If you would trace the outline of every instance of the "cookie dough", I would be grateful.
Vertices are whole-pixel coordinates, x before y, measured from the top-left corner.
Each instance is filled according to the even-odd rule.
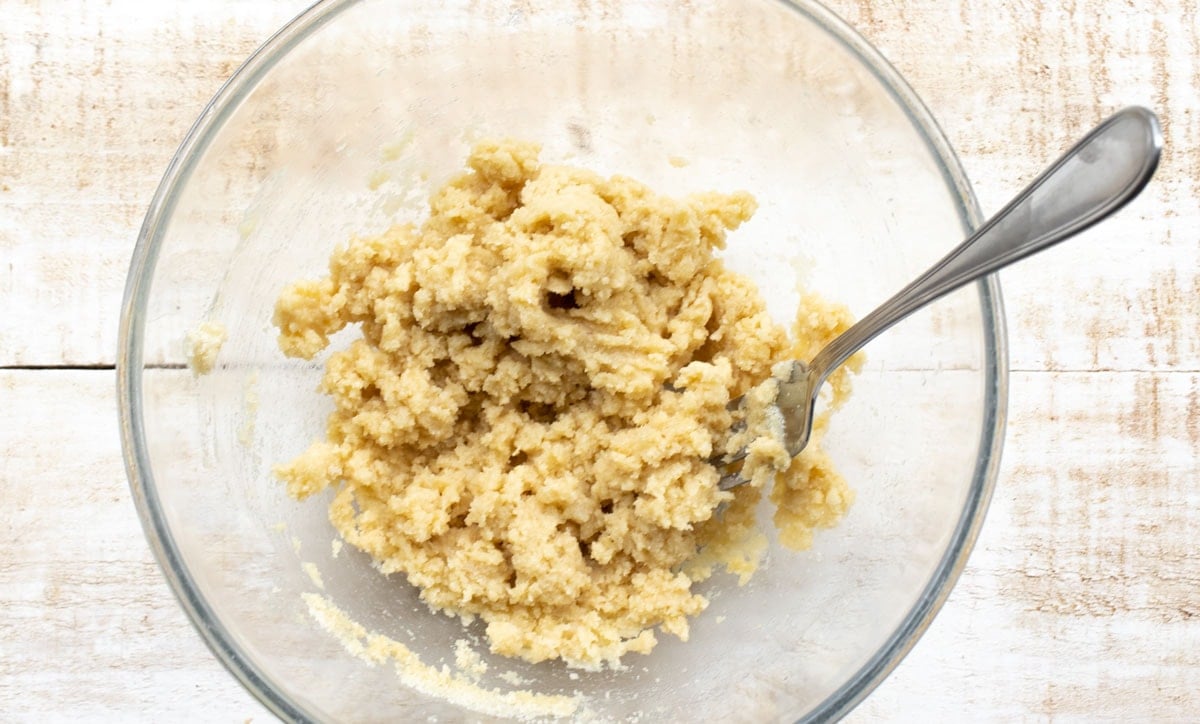
[[[716,489],[720,472],[706,461],[724,451],[732,421],[727,403],[769,376],[773,364],[826,341],[849,324],[847,313],[806,297],[794,342],[769,316],[753,282],[726,269],[713,253],[756,208],[749,193],[702,193],[675,200],[630,179],[540,163],[536,144],[508,141],[480,143],[468,157],[468,170],[433,194],[425,224],[396,226],[379,236],[356,238],[335,249],[326,276],[286,287],[275,306],[280,348],[289,356],[310,360],[346,325],[356,325],[362,336],[329,356],[320,389],[335,401],[325,438],[275,471],[297,499],[333,488],[330,519],[348,543],[370,554],[384,572],[403,572],[432,608],[484,620],[491,651],[534,661],[557,659],[588,667],[654,648],[657,630],[687,639],[688,621],[707,605],[691,587],[720,564],[745,578],[753,571],[766,544],[753,515],[762,490],[769,487],[783,541],[804,548],[815,529],[835,524],[850,504],[852,493],[819,449],[819,438],[793,462],[765,453],[754,483],[727,494]],[[842,370],[830,382],[839,397],[848,383]]]
[[[217,357],[228,336],[225,326],[219,322],[209,321],[200,324],[186,335],[186,348],[188,363],[194,374],[198,376],[210,373],[215,365]]]

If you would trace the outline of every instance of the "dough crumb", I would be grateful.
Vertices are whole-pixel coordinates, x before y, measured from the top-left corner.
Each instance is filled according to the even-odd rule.
[[[512,670],[506,671],[498,675],[498,678],[507,683],[515,687],[518,686],[525,686],[531,684],[531,681],[522,677]]]
[[[370,190],[377,190],[391,178],[390,174],[387,170],[381,169],[376,169],[369,174],[367,182],[367,185]]]
[[[381,157],[384,162],[392,162],[400,159],[413,142],[414,137],[414,133],[410,130],[401,135],[396,141],[386,144],[381,147]]]
[[[558,658],[581,668],[617,667],[625,654],[651,652],[664,632],[687,641],[690,621],[709,603],[691,587],[723,567],[745,583],[760,564],[768,543],[755,521],[755,507],[768,490],[785,543],[804,548],[815,528],[833,525],[853,497],[815,440],[795,461],[780,457],[777,433],[754,436],[744,469],[752,481],[731,493],[718,490],[719,471],[709,461],[730,444],[730,399],[757,389],[776,364],[829,339],[848,324],[848,316],[812,296],[805,299],[791,341],[785,328],[772,320],[754,283],[726,268],[715,253],[757,207],[745,191],[666,197],[631,179],[541,162],[537,144],[483,140],[468,157],[468,170],[432,194],[427,221],[349,240],[332,252],[326,277],[295,282],[283,291],[274,309],[280,348],[287,355],[311,360],[343,327],[356,326],[360,338],[330,355],[320,387],[334,402],[325,438],[274,471],[298,500],[332,487],[329,518],[345,541],[369,554],[382,573],[403,572],[430,608],[468,620],[481,616],[491,652],[537,662]],[[843,369],[829,383],[849,390]]]
[[[331,557],[335,559],[339,556],[343,547],[343,542],[339,539],[333,539],[331,542]]]
[[[425,664],[408,647],[386,636],[368,631],[327,598],[314,592],[302,595],[310,617],[337,640],[352,655],[374,665],[392,663],[402,684],[425,694],[443,698],[452,703],[486,715],[529,720],[548,717],[570,717],[578,712],[583,702],[582,697],[540,694],[525,690],[505,692],[497,689],[483,688],[460,675]]]
[[[676,155],[668,156],[668,161],[670,165],[676,168],[682,168],[689,165],[689,160],[681,156]]]
[[[196,376],[208,374],[214,367],[218,355],[227,338],[227,331],[224,325],[218,322],[211,321],[202,323],[186,334],[188,365]]]
[[[302,568],[316,587],[322,590],[324,590],[323,580],[320,571],[314,562],[302,562]]]
[[[488,665],[472,647],[471,642],[466,639],[457,639],[454,648],[456,666],[459,672],[471,679],[476,681],[488,671]]]

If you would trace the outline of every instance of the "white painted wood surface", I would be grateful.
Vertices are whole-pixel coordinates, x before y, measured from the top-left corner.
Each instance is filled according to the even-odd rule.
[[[975,553],[944,610],[900,667],[852,716],[852,720],[1188,720],[1200,715],[1200,466],[1200,21],[1195,0],[1120,2],[1116,0],[833,0],[829,3],[879,46],[928,102],[958,150],[985,209],[992,210],[1087,126],[1126,102],[1148,103],[1163,115],[1168,148],[1158,180],[1120,219],[1003,277],[1009,316],[1012,374],[1009,429],[1001,482]],[[296,0],[185,2],[48,0],[0,3],[0,329],[0,535],[0,720],[266,721],[268,714],[215,662],[174,602],[147,549],[126,487],[115,423],[113,364],[120,293],[137,226],[163,169],[198,110],[245,56],[305,4]]]

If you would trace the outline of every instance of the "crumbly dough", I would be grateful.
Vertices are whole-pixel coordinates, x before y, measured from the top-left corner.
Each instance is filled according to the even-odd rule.
[[[456,668],[468,667],[466,671],[454,671],[445,666],[438,668],[424,662],[407,646],[382,634],[369,631],[326,597],[315,593],[306,593],[301,596],[311,618],[338,641],[348,653],[372,665],[392,664],[401,683],[427,695],[441,697],[458,705],[486,715],[528,721],[545,721],[549,718],[575,717],[587,720],[582,696],[540,694],[526,689],[507,691],[482,686],[477,680],[486,670],[486,664],[467,648],[466,653],[456,644]]]
[[[426,223],[393,227],[379,236],[353,239],[333,252],[327,277],[292,284],[281,295],[274,313],[282,351],[309,360],[345,325],[358,325],[362,337],[329,357],[320,389],[335,402],[325,438],[275,471],[297,499],[333,487],[330,519],[348,543],[372,555],[384,572],[403,572],[432,608],[484,619],[491,651],[534,661],[558,658],[588,667],[654,648],[657,629],[687,640],[689,620],[707,605],[691,588],[720,564],[745,579],[756,569],[767,541],[755,524],[754,508],[769,480],[783,541],[800,548],[810,544],[813,529],[835,525],[850,504],[852,493],[818,447],[819,437],[779,474],[746,472],[756,481],[729,494],[717,490],[718,470],[707,461],[724,450],[732,420],[726,405],[768,376],[773,363],[818,347],[849,324],[848,315],[810,297],[804,301],[795,342],[769,316],[753,282],[726,269],[714,255],[730,231],[752,216],[756,203],[748,193],[701,193],[678,199],[661,196],[635,180],[539,163],[537,145],[509,141],[479,143],[468,159],[468,170],[433,194]],[[848,383],[843,369],[830,380],[840,400]]]
[[[224,325],[218,322],[211,321],[200,324],[186,335],[188,364],[196,376],[208,374],[214,367],[218,355],[227,338],[227,331]]]
[[[454,650],[456,669],[470,680],[477,681],[487,672],[488,665],[474,649],[468,639],[459,639],[455,641]]]

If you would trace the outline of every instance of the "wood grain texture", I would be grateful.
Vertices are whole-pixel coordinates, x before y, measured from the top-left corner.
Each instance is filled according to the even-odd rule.
[[[1200,320],[1197,229],[1200,217],[1200,29],[1195,0],[1168,2],[1116,2],[1109,0],[986,2],[915,0],[887,2],[829,2],[883,51],[932,109],[961,158],[986,214],[996,210],[1092,124],[1125,105],[1140,103],[1154,108],[1162,117],[1166,146],[1161,170],[1145,193],[1118,217],[1034,261],[1001,274],[1008,310],[1013,370],[1130,370],[1197,369]]]
[[[0,366],[111,364],[114,359],[120,304],[130,253],[150,198],[183,135],[218,88],[252,51],[305,5],[297,2],[153,3],[134,0],[97,2],[65,1],[4,4],[0,12],[0,200],[0,305],[7,312],[0,322]]]
[[[939,618],[897,671],[856,711],[853,720],[971,717],[986,720],[1187,720],[1200,710],[1200,487],[1200,387],[1197,331],[1200,327],[1200,262],[1196,231],[1200,215],[1200,31],[1195,2],[870,2],[830,2],[884,52],[934,111],[963,162],[985,212],[994,210],[1091,124],[1128,103],[1145,103],[1162,115],[1166,148],[1160,172],[1145,194],[1116,219],[1001,275],[1008,315],[1012,377],[1009,425],[1001,477],[989,516],[967,570]]]
[[[1200,534],[1200,492],[1196,485],[1195,430],[1200,374],[1153,372],[1014,372],[1011,414],[1003,474],[979,543],[949,602],[912,653],[854,715],[854,720],[907,719],[919,713],[950,721],[961,715],[985,721],[1042,720],[1185,721],[1200,708],[1200,556],[1194,544]],[[1142,408],[1145,397],[1157,400],[1152,412]]]
[[[217,663],[187,622],[150,553],[130,497],[121,460],[115,420],[115,387],[112,372],[88,370],[54,371],[0,370],[0,397],[6,410],[29,410],[27,418],[0,424],[0,527],[5,545],[0,553],[0,721],[181,721],[185,720],[240,721],[266,714]]]
[[[933,109],[968,171],[985,210],[994,210],[1090,124],[1126,103],[1148,103],[1162,114],[1168,146],[1161,172],[1145,195],[1112,222],[1003,276],[1011,343],[1010,425],[1000,485],[976,551],[943,612],[893,675],[850,717],[854,720],[1189,720],[1200,710],[1200,340],[1200,32],[1196,1],[1036,0],[829,0],[829,4],[877,44]],[[112,365],[124,272],[144,209],[170,156],[204,103],[246,56],[306,3],[293,1],[207,3],[49,0],[3,4],[0,15],[0,318],[0,367]],[[0,430],[0,679],[0,720],[238,721],[270,719],[209,654],[170,595],[147,549],[127,491],[115,428],[114,385],[109,370],[0,370],[0,400],[10,412]]]

